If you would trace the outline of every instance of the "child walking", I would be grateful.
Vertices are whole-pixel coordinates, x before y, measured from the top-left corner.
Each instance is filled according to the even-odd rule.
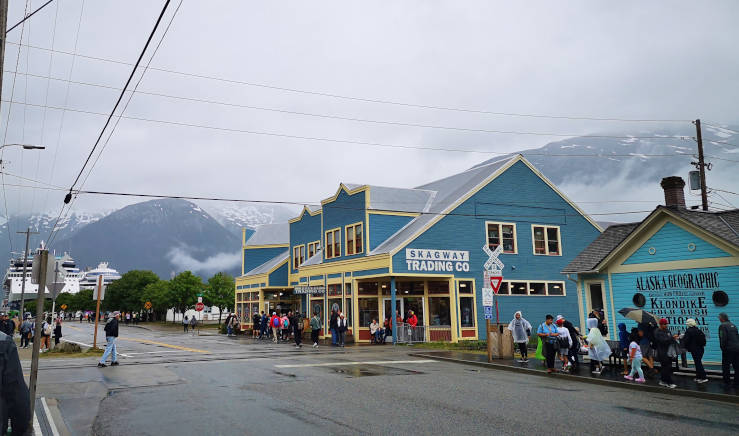
[[[629,374],[624,376],[625,379],[630,380],[634,380],[634,375],[639,374],[635,381],[639,383],[644,383],[645,381],[644,375],[641,366],[643,358],[640,347],[637,341],[639,340],[638,329],[634,328],[631,332],[630,339],[630,343],[628,348],[629,358],[631,362],[631,370]]]

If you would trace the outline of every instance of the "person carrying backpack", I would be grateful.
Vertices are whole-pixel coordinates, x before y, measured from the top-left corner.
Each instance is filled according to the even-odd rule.
[[[697,327],[697,322],[693,318],[686,320],[687,329],[681,341],[681,345],[692,355],[696,369],[696,382],[701,384],[709,381],[702,363],[702,359],[706,342],[705,334]]]
[[[288,314],[283,313],[282,317],[280,318],[281,330],[281,339],[286,342],[289,338],[289,333],[290,321],[287,315]]]
[[[296,348],[302,348],[302,336],[304,328],[304,324],[302,316],[300,312],[296,312],[296,313],[293,319],[294,338],[296,344]]]
[[[311,333],[311,340],[313,343],[313,348],[317,348],[318,346],[319,335],[321,328],[321,321],[318,312],[314,312],[313,316],[310,321]]]
[[[277,343],[278,339],[280,326],[280,319],[277,315],[274,311],[270,320],[270,324],[272,328],[273,334],[273,342]]]

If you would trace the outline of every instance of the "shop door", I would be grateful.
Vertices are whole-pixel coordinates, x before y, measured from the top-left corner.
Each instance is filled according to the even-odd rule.
[[[602,310],[604,314],[604,320],[607,325],[608,315],[607,308],[606,308],[603,284],[602,282],[587,282],[589,308],[588,306],[588,314],[594,310]]]
[[[403,297],[401,298],[396,298],[396,309],[401,317],[405,320],[409,310],[413,310],[418,320],[418,325],[424,325],[424,297]],[[383,303],[383,320],[390,317],[391,311],[391,304],[392,302],[390,298],[385,298]]]

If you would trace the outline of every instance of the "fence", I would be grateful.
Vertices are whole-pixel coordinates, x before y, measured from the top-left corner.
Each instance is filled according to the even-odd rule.
[[[397,328],[397,334],[398,336],[397,343],[403,343],[410,344],[415,343],[426,342],[426,326],[416,326],[414,327],[406,323],[400,323]]]

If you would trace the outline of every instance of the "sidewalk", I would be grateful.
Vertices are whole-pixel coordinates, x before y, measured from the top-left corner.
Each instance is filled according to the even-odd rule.
[[[588,361],[580,364],[579,370],[571,374],[560,373],[548,374],[542,361],[530,359],[528,363],[521,363],[516,360],[508,359],[495,359],[492,364],[487,362],[487,355],[454,351],[428,351],[411,353],[417,357],[449,361],[501,370],[521,372],[531,375],[550,377],[558,377],[570,380],[652,392],[702,398],[726,402],[739,403],[739,389],[724,385],[721,377],[709,374],[710,382],[703,384],[698,384],[694,381],[695,375],[689,372],[674,372],[673,379],[678,388],[672,389],[659,386],[659,374],[651,378],[647,377],[646,383],[640,384],[623,379],[622,368],[616,369],[610,366],[606,366],[600,375],[591,374]]]

